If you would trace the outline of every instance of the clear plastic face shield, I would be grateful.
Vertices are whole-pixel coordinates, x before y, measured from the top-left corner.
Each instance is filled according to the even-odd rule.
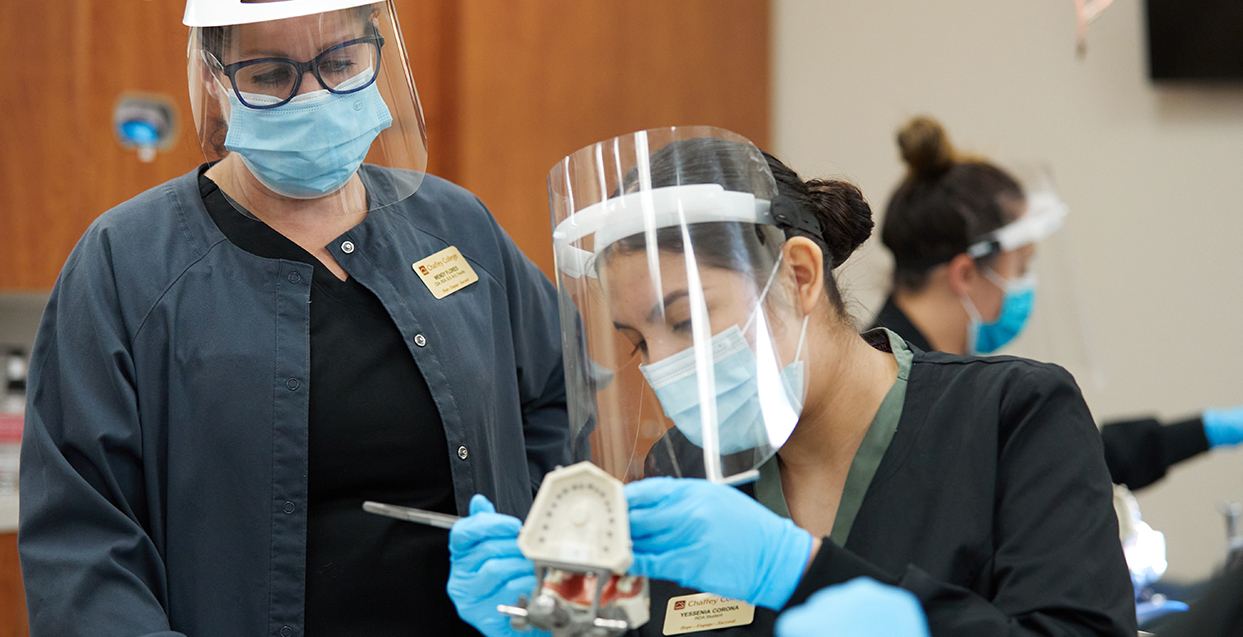
[[[189,0],[184,22],[191,27],[188,51],[188,75],[193,116],[201,146],[208,160],[222,160],[215,173],[222,189],[241,205],[298,206],[314,200],[317,211],[355,214],[397,203],[414,193],[421,182],[428,159],[424,121],[392,3],[351,0]]]
[[[772,209],[777,188],[762,153],[750,142],[728,131],[703,126],[643,131],[594,144],[567,157],[550,172],[549,186],[571,421],[577,460],[590,460],[618,479],[629,481],[657,475],[704,478],[723,483],[744,481],[784,443],[800,417],[807,382],[804,345],[806,318],[795,298],[795,278],[781,260],[784,233],[773,224]]]
[[[1027,264],[1023,284],[1040,284],[1024,328],[1007,348],[1006,353],[1059,364],[1071,371],[1085,390],[1103,387],[1104,378],[1096,353],[1091,326],[1080,290],[1072,221],[1067,204],[1060,197],[1048,166],[1042,163],[1016,162],[1006,167],[1019,181],[1025,189],[1025,211],[1017,220],[989,235],[987,243],[997,251],[1015,251],[1034,246],[1034,252]],[[978,250],[987,242],[978,242],[967,251]]]

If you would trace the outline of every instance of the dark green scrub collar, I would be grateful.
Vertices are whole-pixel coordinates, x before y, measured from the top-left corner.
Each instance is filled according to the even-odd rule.
[[[900,419],[913,358],[913,353],[903,339],[895,333],[885,328],[877,328],[861,335],[875,348],[893,353],[898,366],[897,378],[885,396],[852,461],[829,539],[839,546],[844,546],[856,516],[879,465],[892,440]],[[778,459],[775,455],[759,468],[760,475],[755,487],[756,499],[778,515],[789,519],[790,515],[781,484]]]

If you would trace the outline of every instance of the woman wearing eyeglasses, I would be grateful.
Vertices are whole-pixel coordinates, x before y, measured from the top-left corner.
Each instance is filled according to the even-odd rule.
[[[449,569],[446,532],[363,513],[364,499],[464,515],[470,495],[482,491],[506,513],[524,516],[543,473],[568,460],[566,406],[555,290],[470,193],[424,173],[427,152],[420,109],[391,3],[354,0],[189,0],[189,84],[195,124],[208,163],[108,211],[89,229],[64,267],[44,316],[33,360],[22,469],[20,547],[32,636],[177,635],[281,636],[475,634],[456,614],[444,591]]]

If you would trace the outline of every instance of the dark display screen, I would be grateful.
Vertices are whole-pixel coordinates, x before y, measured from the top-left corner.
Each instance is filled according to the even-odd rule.
[[[1149,45],[1149,75],[1156,80],[1178,79],[1209,80],[1243,80],[1243,0],[1147,0],[1147,14]]]

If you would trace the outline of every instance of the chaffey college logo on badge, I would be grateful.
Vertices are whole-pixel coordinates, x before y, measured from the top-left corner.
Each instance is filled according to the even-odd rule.
[[[686,608],[686,601],[675,601],[674,606],[674,610],[682,610]]]

